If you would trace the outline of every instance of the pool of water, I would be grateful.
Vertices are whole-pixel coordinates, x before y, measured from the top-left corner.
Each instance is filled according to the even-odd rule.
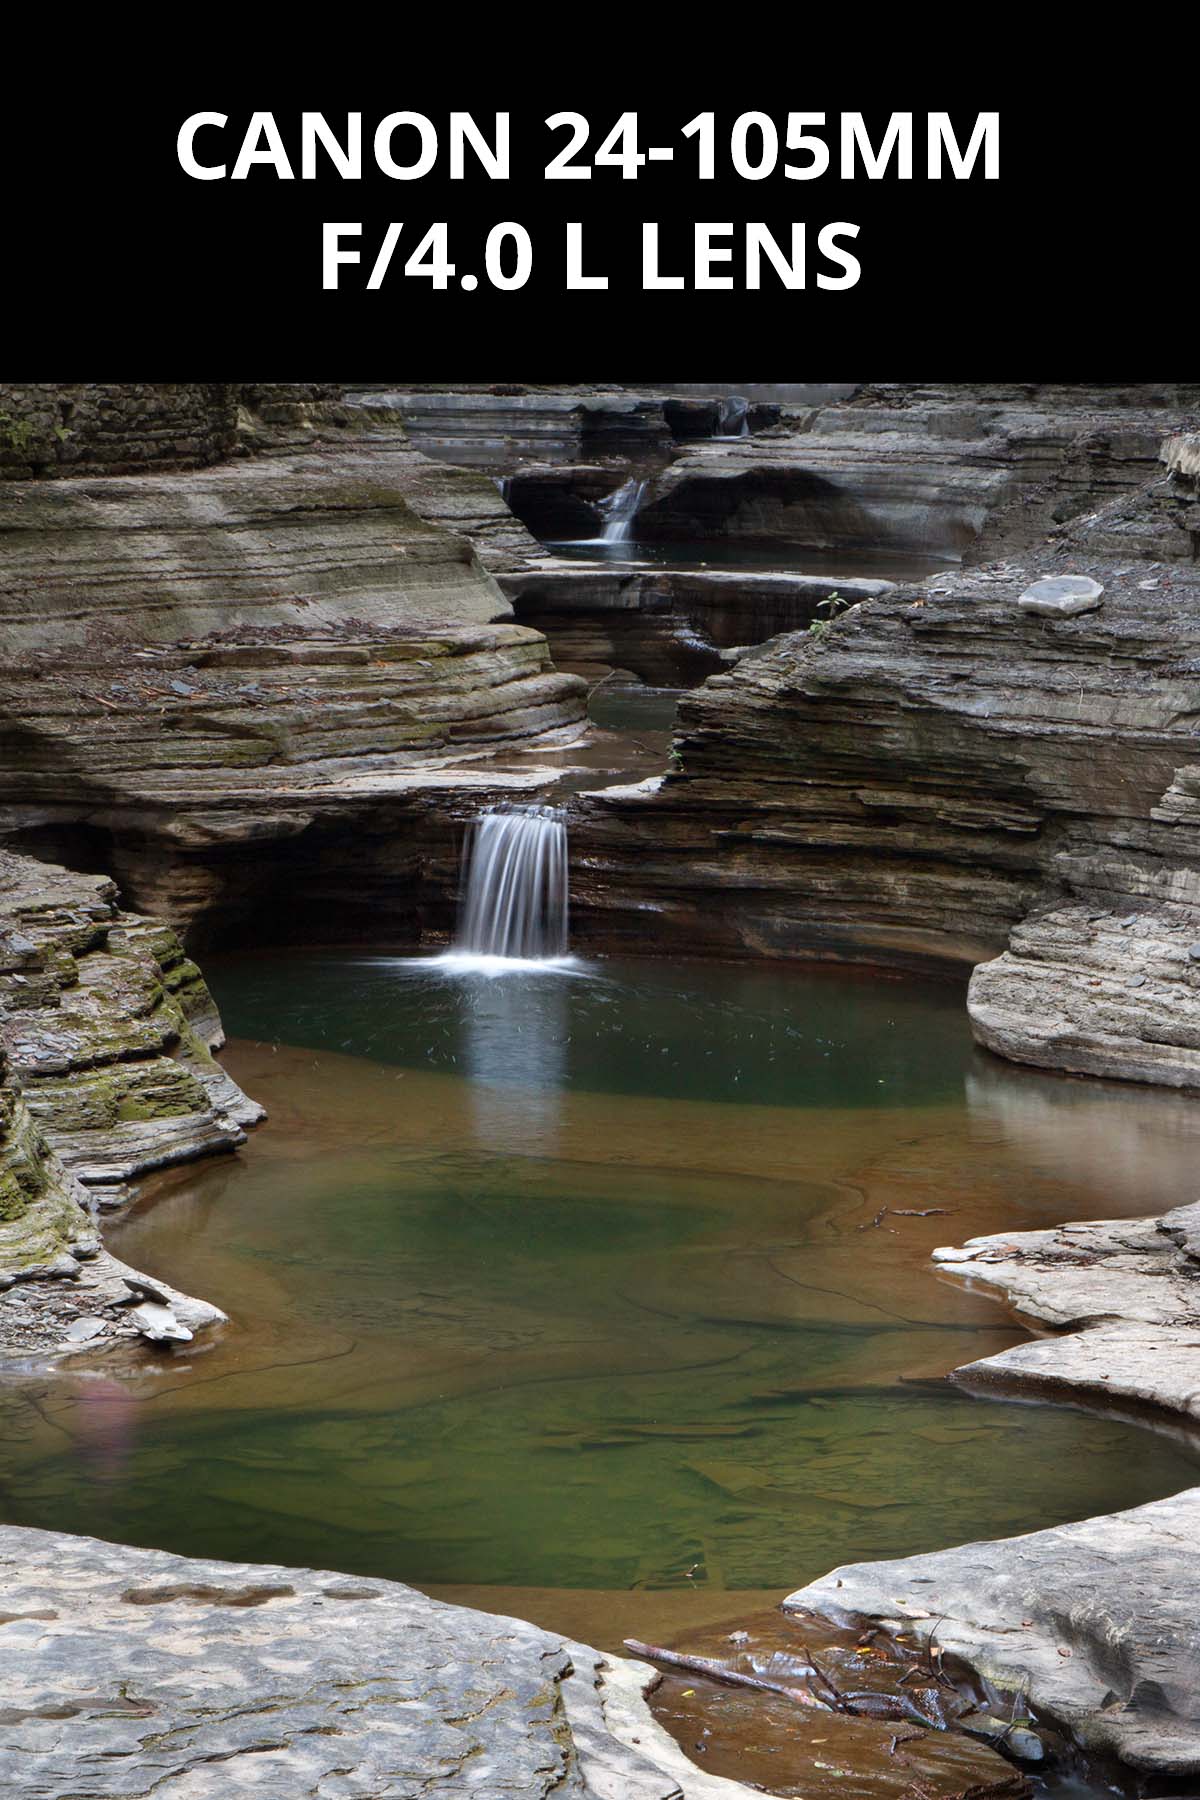
[[[5,1518],[204,1555],[312,1564],[399,1578],[614,1644],[760,1603],[837,1564],[1020,1531],[1152,1498],[1197,1480],[1195,1451],[1183,1438],[1065,1408],[965,1399],[944,1373],[1023,1335],[996,1302],[935,1272],[929,1250],[978,1232],[1163,1208],[1192,1199],[1198,1128],[1185,1101],[1011,1070],[971,1047],[958,987],[780,969],[606,962],[496,979],[451,974],[430,961],[309,954],[215,960],[209,972],[232,1035],[229,1066],[272,1115],[237,1156],[172,1172],[110,1237],[115,1253],[227,1308],[233,1329],[139,1372],[83,1369],[0,1394],[0,1490]]]

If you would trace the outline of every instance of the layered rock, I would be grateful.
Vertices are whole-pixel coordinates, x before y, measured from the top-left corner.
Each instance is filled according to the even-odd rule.
[[[777,421],[784,405],[815,406],[853,392],[853,384],[794,384],[779,386],[720,384],[395,384],[377,383],[348,388],[346,398],[351,405],[392,411],[413,443],[428,456],[508,474],[524,463],[581,464],[595,457],[632,459],[661,458],[678,443],[731,431],[767,429]],[[745,404],[732,409],[729,403],[734,396]]]
[[[298,1793],[476,1794],[489,1800],[540,1800],[551,1795],[583,1800],[735,1800],[752,1790],[696,1770],[652,1717],[641,1695],[653,1672],[513,1620],[439,1603],[397,1583],[320,1571],[197,1560],[42,1531],[0,1528],[0,1604],[21,1669],[8,1680],[1,1726],[7,1767],[20,1770],[21,1794],[51,1800],[82,1787],[98,1799],[152,1788],[210,1800],[248,1793],[265,1800],[293,1800]]]
[[[756,646],[782,632],[805,628],[823,618],[834,594],[842,605],[889,591],[893,584],[887,580],[759,570],[629,568],[618,565],[570,563],[558,557],[500,577],[501,587],[511,597],[518,619],[544,633],[558,667],[596,680],[614,669],[630,671],[649,686],[692,687],[733,660],[722,652]]]
[[[931,552],[959,560],[1031,547],[1054,525],[1140,485],[1154,472],[1164,431],[1164,408],[1189,409],[1200,405],[1200,387],[1162,387],[898,388],[860,390],[851,401],[794,416],[785,430],[760,439],[698,447],[675,459],[657,479],[639,514],[638,533],[645,540],[683,541],[710,538],[820,550]]]
[[[315,864],[342,865],[356,834],[402,839],[417,817],[413,798],[456,782],[469,792],[481,782],[473,765],[501,750],[546,748],[580,732],[586,690],[578,678],[555,671],[542,636],[518,624],[483,559],[510,565],[536,550],[485,477],[437,466],[389,441],[366,437],[350,450],[328,448],[309,415],[278,428],[317,434],[312,446],[195,473],[93,483],[60,481],[0,489],[0,516],[9,546],[0,576],[0,632],[11,653],[0,681],[0,829],[28,848],[113,870],[134,902],[186,925],[201,912],[218,925],[267,908]],[[415,932],[411,849],[388,873],[392,935]]]
[[[25,479],[63,473],[104,473],[150,466],[197,467],[230,454],[236,442],[237,391],[231,384],[205,383],[138,384],[118,383],[0,383],[0,480]]]
[[[221,1040],[219,1017],[200,975],[168,927],[119,911],[113,883],[0,853],[0,1355],[61,1354],[144,1338],[159,1343],[190,1340],[197,1329],[223,1321],[220,1310],[132,1270],[103,1250],[97,1227],[97,1212],[128,1197],[130,1179],[146,1171],[238,1145],[263,1109],[248,1099],[212,1057]]]
[[[975,1543],[923,1556],[843,1566],[788,1597],[786,1608],[816,1610],[836,1620],[871,1621],[964,1660],[1001,1694],[1025,1698],[1039,1716],[1063,1729],[1102,1766],[1117,1762],[1161,1793],[1176,1792],[1173,1778],[1194,1778],[1200,1770],[1200,1715],[1197,1710],[1195,1621],[1200,1587],[1200,1561],[1194,1549],[1200,1525],[1200,1488],[1121,1513],[996,1542]]]
[[[159,922],[120,911],[114,883],[0,852],[0,1029],[7,1054],[8,1080],[19,1088],[25,1107],[59,1161],[102,1202],[122,1197],[123,1185],[142,1173],[242,1143],[245,1126],[261,1118],[264,1110],[245,1096],[212,1056],[223,1041],[217,1009],[197,967],[187,958],[173,930]]]
[[[843,958],[908,966],[967,965],[995,955],[1019,923],[1009,956],[977,974],[972,1001],[981,1037],[995,1049],[1052,1066],[1193,1084],[1193,942],[1200,944],[1194,721],[1200,705],[1200,580],[1190,556],[1188,484],[1177,475],[1160,477],[1090,514],[1035,555],[896,588],[712,678],[682,702],[673,767],[659,783],[595,794],[584,819],[575,921],[598,937],[634,937],[653,915],[657,937],[713,950]],[[1034,578],[1066,572],[1093,577],[1104,591],[1098,610],[1052,619],[1021,609],[1021,597]]]
[[[1196,1682],[1196,1618],[1200,1595],[1200,1487],[1153,1504],[996,1543],[973,1544],[900,1561],[845,1566],[790,1596],[785,1606],[874,1621],[938,1643],[1005,1693],[1025,1694],[1039,1715],[1061,1726],[1093,1757],[1115,1760],[1160,1792],[1175,1792],[1170,1779],[1200,1774],[1200,1706]],[[1073,1401],[1135,1416],[1176,1415],[1192,1427],[1200,1418],[1200,1203],[1155,1218],[1071,1223],[1057,1228],[978,1238],[934,1253],[941,1268],[956,1276],[997,1288],[1024,1314],[1052,1332],[956,1370],[955,1380],[974,1391]]]

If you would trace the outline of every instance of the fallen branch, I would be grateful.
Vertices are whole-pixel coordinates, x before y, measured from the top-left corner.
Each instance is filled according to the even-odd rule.
[[[947,1730],[947,1719],[939,1707],[936,1714],[907,1695],[894,1695],[874,1690],[843,1693],[820,1667],[804,1645],[800,1645],[811,1673],[825,1692],[819,1694],[803,1688],[786,1685],[730,1668],[714,1660],[680,1653],[632,1639],[626,1639],[623,1646],[637,1656],[697,1675],[717,1683],[774,1694],[802,1705],[822,1707],[826,1710],[853,1717],[898,1718],[936,1730]],[[922,1692],[928,1697],[934,1697],[936,1691],[927,1689]]]
[[[635,1655],[701,1676],[719,1683],[777,1694],[801,1704],[821,1704],[814,1695],[807,1694],[802,1690],[729,1668],[714,1660],[682,1654],[632,1639],[626,1639],[623,1646]]]

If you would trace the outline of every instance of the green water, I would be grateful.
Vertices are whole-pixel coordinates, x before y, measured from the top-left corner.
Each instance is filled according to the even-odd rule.
[[[846,1560],[892,1555],[1036,1527],[1152,1498],[1197,1480],[1194,1450],[1181,1438],[1063,1408],[969,1400],[941,1380],[947,1370],[1020,1338],[996,1303],[934,1274],[928,1250],[979,1232],[1166,1207],[1190,1198],[1197,1134],[1186,1102],[1006,1069],[970,1046],[958,989],[765,968],[604,964],[552,975],[458,978],[400,959],[294,956],[217,962],[210,973],[231,1035],[230,1067],[273,1116],[238,1156],[180,1171],[111,1238],[117,1255],[224,1305],[235,1329],[140,1372],[83,1372],[8,1390],[0,1401],[0,1481],[6,1518],[202,1554],[321,1565],[433,1584],[556,1590],[783,1590]]]

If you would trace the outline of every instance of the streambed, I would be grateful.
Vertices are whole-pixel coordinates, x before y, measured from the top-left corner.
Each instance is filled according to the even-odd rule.
[[[109,1237],[118,1255],[225,1306],[234,1329],[134,1375],[86,1369],[4,1391],[0,1478],[6,1519],[205,1555],[327,1566],[393,1577],[617,1648],[625,1635],[662,1637],[759,1606],[841,1561],[914,1552],[1132,1505],[1196,1481],[1196,1451],[1185,1437],[1062,1408],[965,1399],[944,1373],[1023,1336],[995,1301],[936,1275],[929,1250],[979,1232],[1162,1209],[1191,1199],[1198,1130],[1184,1101],[1011,1070],[972,1048],[956,987],[762,967],[605,962],[487,980],[412,959],[289,954],[213,961],[209,972],[231,1033],[230,1069],[272,1112],[239,1156],[172,1172]]]

